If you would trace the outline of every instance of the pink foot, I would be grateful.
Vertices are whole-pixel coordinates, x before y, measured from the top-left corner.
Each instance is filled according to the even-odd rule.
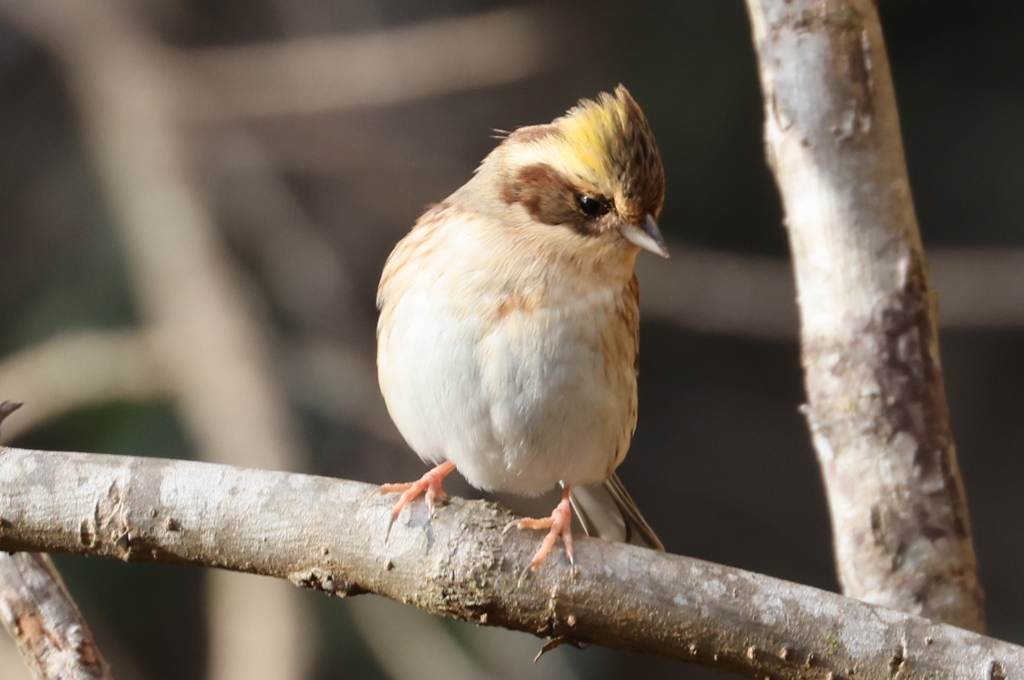
[[[566,553],[571,565],[575,565],[574,553],[571,530],[571,522],[572,514],[569,496],[569,489],[567,486],[563,491],[562,499],[552,512],[551,516],[540,519],[526,518],[514,521],[506,527],[506,531],[513,526],[522,529],[547,529],[548,532],[530,564],[523,573],[523,577],[529,571],[536,572],[552,549],[557,539],[561,537]]]
[[[393,508],[386,535],[385,542],[389,538],[391,529],[404,507],[421,494],[425,495],[425,500],[430,509],[431,516],[433,516],[435,499],[446,497],[442,485],[444,478],[456,468],[452,462],[444,462],[427,472],[416,482],[388,484],[382,485],[377,493],[388,493],[403,492]]]

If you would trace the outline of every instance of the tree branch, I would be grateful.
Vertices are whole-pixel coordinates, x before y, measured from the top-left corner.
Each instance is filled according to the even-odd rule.
[[[707,562],[579,536],[577,545],[578,576],[572,576],[564,559],[557,555],[519,587],[516,580],[536,548],[537,537],[525,532],[501,532],[511,515],[492,504],[454,499],[431,520],[421,502],[395,526],[388,544],[383,539],[393,499],[375,495],[376,487],[356,482],[187,461],[4,449],[0,453],[0,549],[64,552],[137,561],[158,561],[218,567],[286,578],[299,585],[342,596],[373,592],[449,617],[693,662],[750,677],[796,679],[887,677],[898,671],[902,680],[936,676],[983,678],[1024,675],[1024,648],[804,586]]]
[[[9,633],[31,674],[38,680],[101,680],[113,677],[95,642],[85,621],[71,597],[50,557],[45,554],[11,554],[0,552],[0,622]],[[0,405],[0,422],[23,404],[4,400]]]
[[[940,365],[935,303],[910,193],[891,78],[874,0],[748,0],[764,93],[768,153],[785,205],[801,314],[801,341],[808,403],[805,411],[827,488],[840,580],[847,595],[980,631],[984,629],[983,593],[978,578],[963,484],[960,478]]]
[[[50,557],[44,554],[23,553],[14,555],[0,553],[0,620],[14,639],[34,678],[38,680],[100,680],[113,678],[108,665],[101,655],[89,629],[66,589]]]
[[[765,98],[765,132],[770,160],[786,210],[786,226],[793,251],[801,313],[801,340],[808,401],[805,411],[825,481],[843,591],[849,595],[981,632],[986,625],[964,487],[957,465],[940,363],[935,303],[907,180],[895,100],[877,9],[872,0],[749,0]]]

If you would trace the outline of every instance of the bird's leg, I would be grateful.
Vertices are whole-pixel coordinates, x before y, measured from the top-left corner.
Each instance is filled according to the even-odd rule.
[[[537,571],[554,545],[557,539],[561,537],[568,558],[571,565],[575,566],[574,553],[571,530],[572,512],[570,502],[570,490],[567,485],[563,490],[562,498],[549,517],[540,519],[526,518],[515,520],[506,526],[506,531],[513,526],[522,529],[547,529],[548,532],[530,564],[523,573],[524,577],[527,571]]]
[[[387,542],[392,526],[399,516],[404,507],[422,493],[429,508],[431,516],[433,516],[435,499],[447,496],[442,487],[443,479],[456,468],[454,463],[447,461],[438,465],[426,473],[418,481],[407,483],[398,483],[382,485],[377,493],[386,493],[403,492],[393,508],[385,539]]]

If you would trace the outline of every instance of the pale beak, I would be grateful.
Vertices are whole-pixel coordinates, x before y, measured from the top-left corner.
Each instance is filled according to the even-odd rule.
[[[648,214],[644,223],[640,225],[627,224],[620,227],[620,232],[624,238],[641,248],[667,258],[669,254],[664,240],[652,215]]]

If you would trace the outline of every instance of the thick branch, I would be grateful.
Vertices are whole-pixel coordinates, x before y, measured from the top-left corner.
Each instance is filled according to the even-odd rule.
[[[44,554],[21,553],[14,555],[0,553],[0,621],[13,637],[34,678],[41,680],[99,680],[113,678],[108,665],[102,657],[89,629],[66,589],[49,556]]]
[[[978,578],[967,508],[950,425],[940,362],[934,296],[927,272],[908,183],[893,89],[874,0],[748,0],[764,91],[768,153],[785,205],[801,314],[801,336],[808,402],[806,413],[828,492],[840,580],[847,595],[980,631],[984,629],[983,595]]]
[[[1024,675],[1024,649],[960,629],[757,574],[617,543],[580,537],[576,547],[580,573],[572,577],[563,558],[550,558],[541,571],[517,586],[520,571],[534,553],[538,536],[501,530],[511,516],[492,504],[455,499],[430,521],[421,502],[395,526],[388,544],[383,541],[392,499],[376,495],[374,486],[342,480],[183,461],[5,449],[0,454],[0,549],[65,552],[138,561],[161,561],[220,567],[285,578],[297,584],[344,596],[370,591],[450,617],[694,662],[746,676],[800,679],[886,677],[899,670],[901,680],[938,676],[972,678]]]

